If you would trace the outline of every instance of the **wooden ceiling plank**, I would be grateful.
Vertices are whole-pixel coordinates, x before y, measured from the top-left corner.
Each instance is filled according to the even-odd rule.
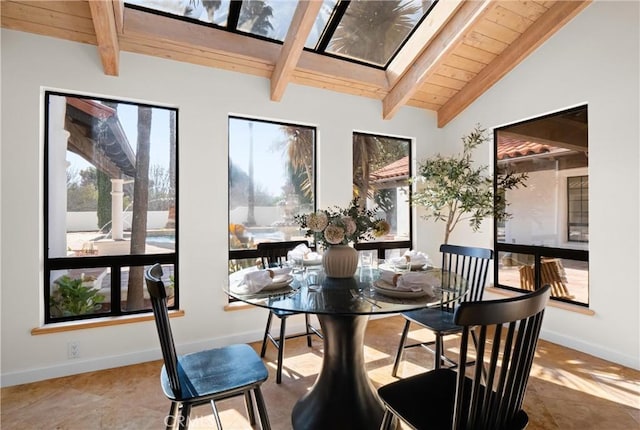
[[[500,41],[504,43],[509,44],[521,36],[521,32],[516,31],[509,28],[496,23],[487,19],[485,19],[477,25],[473,30],[484,35]]]
[[[452,67],[472,73],[476,74],[482,70],[486,65],[486,64],[477,61],[462,57],[456,54],[452,54],[444,61],[444,65]]]
[[[478,32],[474,29],[465,35],[464,40],[465,44],[478,48],[496,55],[500,55],[509,45],[501,41],[490,37],[484,34]]]
[[[488,20],[500,25],[511,29],[519,33],[523,33],[533,22],[533,21],[499,5],[497,5],[487,17]]]
[[[4,22],[5,18],[13,18],[17,20],[51,27],[55,30],[60,29],[87,34],[94,34],[95,32],[93,24],[90,18],[70,14],[52,9],[48,9],[38,6],[43,4],[46,5],[46,2],[29,2],[25,3],[13,2],[6,2],[2,1],[2,27],[6,26]],[[86,2],[76,2],[82,4]]]
[[[514,68],[526,57],[554,34],[559,29],[590,4],[591,0],[558,1],[551,9],[537,20],[523,35],[507,48],[490,64],[484,69],[464,88],[447,102],[438,112],[438,126],[443,127],[493,85]]]
[[[424,49],[457,11],[461,6],[464,0],[450,0],[446,1],[441,1],[437,3],[407,41],[400,51],[386,69],[387,79],[391,85],[394,85],[401,76],[418,57]]]
[[[489,0],[464,2],[447,24],[432,41],[397,83],[393,87],[383,101],[383,119],[391,119],[399,109],[429,77],[443,61],[463,40],[465,32],[481,19],[491,3]]]
[[[529,0],[521,1],[517,1],[505,0],[500,2],[501,6],[519,15],[532,21],[535,21],[548,11],[548,8],[542,5]]]
[[[473,46],[467,45],[466,43],[462,43],[455,51],[455,54],[461,57],[475,61],[486,65],[491,63],[497,56],[497,55]]]
[[[42,35],[49,37],[54,37],[75,42],[96,45],[97,41],[95,35],[93,34],[80,33],[72,30],[66,29],[55,28],[45,24],[20,20],[10,17],[2,16],[2,27],[8,29]]]
[[[284,41],[280,56],[276,63],[271,81],[271,101],[280,101],[288,83],[301,55],[306,41],[322,5],[322,0],[314,0],[310,1],[299,1]]]
[[[95,29],[96,36],[98,44],[98,49],[105,74],[112,76],[118,76],[119,72],[119,49],[118,36],[116,26],[116,19],[112,0],[90,0],[89,5]]]
[[[458,90],[448,88],[433,84],[429,83],[425,83],[416,93],[416,98],[423,98],[422,94],[423,95],[430,94],[434,94],[449,98],[456,94]]]

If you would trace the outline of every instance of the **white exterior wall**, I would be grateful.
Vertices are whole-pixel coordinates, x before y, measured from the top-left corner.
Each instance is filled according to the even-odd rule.
[[[588,243],[572,242],[567,242],[567,177],[588,175],[588,168],[576,168],[557,171],[546,170],[529,173],[526,186],[507,191],[508,212],[514,217],[505,223],[505,243],[514,244],[569,248],[574,249],[588,249]]]
[[[437,151],[445,153],[459,150],[460,138],[478,122],[487,127],[494,127],[585,103],[589,104],[591,222],[590,301],[596,316],[587,316],[551,308],[546,314],[542,337],[620,363],[640,368],[639,279],[638,141],[639,5],[635,2],[595,2],[445,128],[437,130],[434,113],[403,107],[392,121],[381,120],[381,102],[294,85],[289,85],[281,103],[269,101],[269,80],[265,79],[124,52],[120,53],[120,77],[104,76],[96,47],[2,29],[2,41],[1,240],[1,374],[3,386],[161,358],[153,321],[33,336],[29,332],[43,323],[43,185],[42,90],[46,88],[179,107],[180,262],[181,304],[186,316],[171,320],[180,353],[235,342],[254,341],[260,339],[266,317],[265,309],[225,312],[226,297],[219,286],[227,271],[227,116],[233,114],[312,125],[318,128],[318,207],[347,204],[351,197],[351,138],[354,130],[386,135],[409,136],[414,139],[413,163]],[[418,220],[415,247],[434,256],[442,239],[443,226]],[[489,222],[480,234],[471,235],[465,227],[455,231],[450,242],[492,247],[492,236]],[[67,360],[68,341],[78,341],[82,358]],[[480,163],[491,163],[489,145],[478,156]],[[624,198],[614,191],[624,189]]]

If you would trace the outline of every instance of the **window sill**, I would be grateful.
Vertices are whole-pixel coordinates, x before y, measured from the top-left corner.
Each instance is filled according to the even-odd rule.
[[[582,314],[591,316],[595,315],[595,311],[591,309],[581,306],[554,300],[549,300],[548,306]],[[509,297],[516,297],[520,295],[518,292],[507,290],[502,288],[490,287],[486,287],[484,291],[499,295]]]
[[[239,301],[235,301],[227,304],[224,307],[224,311],[234,311],[250,309],[254,309],[257,307],[256,306],[243,302]]]
[[[40,335],[93,328],[126,324],[148,321],[153,321],[154,317],[150,312],[150,314],[120,316],[116,317],[107,317],[88,320],[66,322],[50,324],[40,327],[35,328],[31,330],[31,335]],[[169,310],[169,318],[180,317],[185,315],[184,310]]]

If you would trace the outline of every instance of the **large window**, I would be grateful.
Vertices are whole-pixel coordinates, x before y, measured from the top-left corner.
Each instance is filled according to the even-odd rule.
[[[294,220],[294,215],[315,211],[315,154],[316,130],[312,127],[236,117],[229,117],[229,248],[230,270],[238,269],[255,262],[257,243],[305,239],[304,232]]]
[[[157,262],[163,264],[170,307],[175,308],[178,304],[177,275],[177,110],[168,108],[60,93],[45,92],[45,240],[45,323],[145,312],[151,310],[144,282],[144,269]]]
[[[507,210],[511,217],[496,225],[496,249],[498,256],[496,270],[497,286],[520,290],[531,290],[545,284],[552,285],[552,298],[584,305],[589,304],[588,271],[588,127],[587,107],[583,106],[524,122],[503,127],[495,131],[497,175],[507,171],[527,173],[526,187],[508,190],[505,195]]]
[[[360,207],[376,211],[380,217],[386,219],[391,228],[389,234],[385,237],[378,239],[377,243],[359,244],[358,249],[379,249],[379,258],[386,258],[393,249],[411,249],[411,213],[409,199],[410,188],[407,181],[411,176],[410,150],[411,146],[409,139],[354,132],[353,137],[353,191],[358,200]]]

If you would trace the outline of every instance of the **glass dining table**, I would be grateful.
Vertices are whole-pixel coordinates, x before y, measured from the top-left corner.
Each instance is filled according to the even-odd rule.
[[[382,420],[384,408],[366,372],[364,356],[364,337],[368,319],[373,315],[390,314],[436,306],[443,300],[448,301],[457,300],[466,292],[465,283],[458,280],[442,282],[443,274],[440,269],[429,269],[439,284],[425,289],[428,293],[405,291],[389,291],[382,286],[374,271],[373,280],[361,281],[358,275],[348,279],[324,278],[320,272],[320,281],[315,285],[309,285],[305,275],[295,275],[291,284],[282,288],[254,293],[239,292],[233,288],[233,281],[225,285],[225,292],[231,297],[256,306],[270,309],[315,314],[319,321],[323,334],[324,350],[322,367],[312,388],[297,401],[292,412],[292,427],[297,430],[323,430],[330,429],[361,430],[379,429]],[[319,273],[310,273],[315,277]]]

